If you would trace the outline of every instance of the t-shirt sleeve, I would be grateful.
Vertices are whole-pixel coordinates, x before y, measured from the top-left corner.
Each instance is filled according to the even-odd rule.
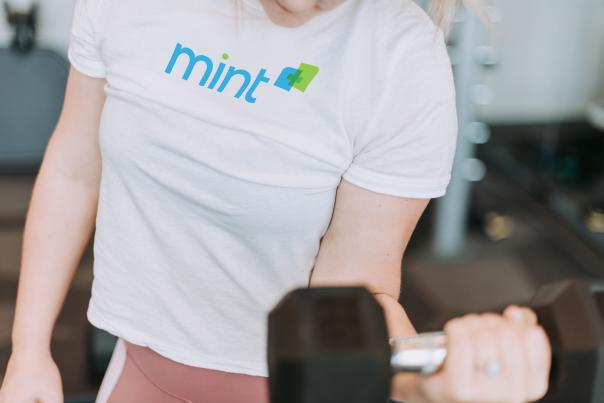
[[[73,67],[82,73],[89,76],[97,78],[102,78],[106,76],[106,67],[102,58],[100,46],[100,34],[102,21],[100,11],[102,0],[77,0],[76,2],[68,51],[68,57]]]
[[[422,29],[410,33],[403,39],[394,40],[384,52],[382,66],[375,76],[373,91],[367,91],[365,103],[353,111],[353,160],[343,176],[349,182],[372,191],[396,196],[412,198],[432,198],[444,195],[450,179],[458,128],[452,67],[447,51],[443,33],[439,30]]]

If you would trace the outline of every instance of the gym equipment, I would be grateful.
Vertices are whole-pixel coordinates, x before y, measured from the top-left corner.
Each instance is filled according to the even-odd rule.
[[[73,396],[65,397],[64,402],[65,403],[94,403],[96,399],[96,395],[82,395],[78,396]]]
[[[493,96],[491,88],[485,84],[476,81],[482,68],[492,68],[498,64],[498,51],[492,47],[484,45],[485,30],[479,16],[462,5],[454,22],[456,23],[447,42],[454,74],[459,132],[451,179],[446,195],[436,201],[435,227],[433,243],[434,252],[438,257],[445,258],[458,256],[463,249],[466,240],[468,207],[473,183],[481,180],[485,177],[486,168],[483,162],[475,157],[477,146],[489,141],[489,127],[479,119],[479,109],[491,103]],[[497,23],[500,17],[496,7],[490,7],[486,16],[492,23]]]
[[[591,232],[595,233],[604,234],[604,202],[600,202],[600,205],[590,206],[586,214],[585,221],[586,226]]]
[[[488,238],[493,241],[500,241],[509,238],[513,231],[514,226],[512,218],[504,214],[494,211],[489,211],[483,218],[484,222],[483,225],[483,229]]]
[[[592,125],[604,131],[604,98],[597,101],[593,102],[588,106],[586,114],[588,119]]]
[[[42,158],[46,145],[58,119],[63,101],[69,66],[68,61],[61,55],[49,49],[40,49],[36,47],[35,39],[37,8],[34,4],[27,12],[19,12],[11,10],[8,3],[4,2],[8,23],[13,27],[14,33],[10,48],[0,50],[0,170],[7,171],[31,170],[37,168]]]
[[[86,329],[85,338],[86,338],[87,364],[86,368],[88,381],[94,384],[100,385],[110,361],[115,345],[117,341],[117,337],[101,329],[95,327],[89,324]]]
[[[423,334],[409,338],[396,338],[388,340],[384,311],[366,288],[343,288],[300,288],[288,293],[271,312],[268,319],[268,347],[269,383],[271,403],[385,403],[389,396],[390,378],[396,371],[409,371],[430,374],[438,370],[446,358],[446,340],[443,332]],[[604,283],[592,283],[580,280],[570,280],[541,287],[530,304],[548,335],[552,344],[553,359],[550,377],[550,388],[544,401],[553,402],[593,403],[604,402]]]

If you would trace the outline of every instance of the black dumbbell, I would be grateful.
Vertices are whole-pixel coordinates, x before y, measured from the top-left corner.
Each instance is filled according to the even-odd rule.
[[[389,340],[383,310],[371,293],[364,288],[343,288],[301,288],[288,293],[271,312],[268,319],[268,350],[269,384],[271,403],[384,403],[388,401],[391,376],[398,371],[422,372],[428,374],[438,370],[446,358],[445,337],[442,333],[421,334],[415,337]],[[604,283],[570,280],[541,287],[530,304],[535,311],[551,342],[553,355],[549,390],[545,400],[550,402],[579,403],[604,403]]]

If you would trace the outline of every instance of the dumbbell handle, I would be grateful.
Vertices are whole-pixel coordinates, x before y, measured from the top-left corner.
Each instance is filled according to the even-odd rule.
[[[446,342],[446,335],[442,332],[435,332],[431,333],[424,333],[409,337],[397,337],[389,339],[392,353],[391,358],[391,366],[394,371],[411,372],[418,372],[427,375],[434,373],[441,367],[447,355]]]

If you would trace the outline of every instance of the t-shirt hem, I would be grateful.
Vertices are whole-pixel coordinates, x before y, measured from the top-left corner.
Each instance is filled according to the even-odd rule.
[[[88,76],[95,78],[106,78],[106,70],[104,66],[101,61],[97,63],[90,61],[82,62],[79,57],[75,56],[73,48],[69,46],[68,51],[68,58],[72,66],[81,73]]]
[[[443,178],[432,180],[412,181],[399,177],[395,177],[379,174],[372,173],[361,168],[351,166],[347,172],[342,177],[351,183],[360,187],[376,192],[394,196],[412,198],[436,198],[445,195],[451,176],[449,175]]]
[[[255,376],[268,377],[267,370],[259,370],[253,367],[262,366],[266,366],[266,362],[259,362],[225,361],[214,356],[210,356],[194,351],[176,350],[172,347],[168,347],[137,331],[132,329],[119,329],[115,326],[106,318],[106,314],[93,303],[91,298],[87,312],[87,318],[90,323],[96,327],[139,346],[144,346],[169,359],[190,366],[233,373]],[[195,360],[193,357],[200,358]]]

